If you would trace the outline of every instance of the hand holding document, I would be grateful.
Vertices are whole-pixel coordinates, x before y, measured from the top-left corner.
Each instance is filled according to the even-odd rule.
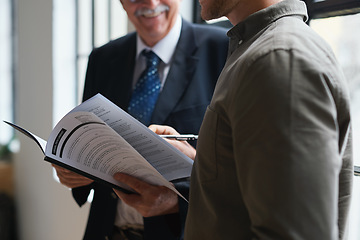
[[[122,201],[128,205],[136,209],[142,216],[146,217],[150,217],[170,214],[179,212],[178,198],[177,194],[168,188],[163,186],[155,186],[142,181],[137,178],[121,173],[117,173],[113,176],[117,181],[125,183],[129,186],[133,188],[138,194],[127,194],[118,190],[114,189],[115,192]]]
[[[82,103],[62,118],[52,131],[47,141],[43,140],[27,130],[14,124],[6,122],[32,139],[38,144],[45,155],[45,160],[80,174],[96,181],[127,192],[134,190],[129,187],[116,181],[112,176],[117,172],[122,172],[140,179],[148,183],[159,186],[166,186],[181,196],[169,181],[190,177],[193,161],[145,126],[103,96],[99,94]]]
[[[190,145],[187,141],[188,140],[193,140],[197,139],[197,135],[188,134],[184,135],[180,135],[175,129],[169,126],[159,125],[150,125],[149,128],[150,129],[154,132],[160,136],[173,146],[191,159],[194,160],[195,158],[196,152],[195,148]]]

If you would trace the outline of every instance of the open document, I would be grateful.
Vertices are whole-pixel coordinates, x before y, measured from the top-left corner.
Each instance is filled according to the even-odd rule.
[[[193,161],[168,143],[145,126],[100,94],[97,95],[79,105],[61,119],[52,131],[47,142],[23,128],[12,123],[7,123],[34,140],[40,147],[45,155],[45,160],[86,176],[94,180],[124,191],[133,191],[129,187],[116,181],[112,176],[117,172],[122,172],[136,177],[151,184],[165,186],[171,189],[181,196],[169,181],[190,177]]]

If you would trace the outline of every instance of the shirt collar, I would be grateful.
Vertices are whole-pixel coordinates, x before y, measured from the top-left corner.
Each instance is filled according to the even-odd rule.
[[[252,37],[267,26],[278,19],[285,16],[297,15],[305,21],[307,21],[308,18],[306,6],[304,2],[299,0],[285,0],[254,13],[228,31],[227,35],[230,39],[235,41],[238,43],[246,40]]]
[[[179,39],[180,37],[181,30],[182,24],[182,20],[180,15],[178,15],[177,19],[174,26],[173,27],[168,34],[155,45],[151,48],[146,45],[141,39],[138,34],[137,37],[137,53],[136,58],[138,58],[141,53],[144,49],[151,50],[159,56],[159,57],[165,64],[169,63],[172,57]]]

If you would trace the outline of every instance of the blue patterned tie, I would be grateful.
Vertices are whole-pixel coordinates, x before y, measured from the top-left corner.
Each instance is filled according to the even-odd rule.
[[[152,113],[154,109],[160,90],[161,84],[159,77],[158,70],[158,66],[160,59],[154,52],[150,51],[147,52],[143,51],[142,53],[146,58],[147,65],[145,70],[142,73],[138,81],[135,86],[130,102],[128,109],[128,112],[134,117],[147,126],[150,124]]]

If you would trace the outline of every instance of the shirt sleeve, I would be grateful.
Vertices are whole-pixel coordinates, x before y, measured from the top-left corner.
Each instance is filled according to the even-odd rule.
[[[230,109],[230,120],[234,135],[233,145],[239,184],[249,213],[254,234],[260,239],[338,239],[338,207],[339,175],[342,162],[339,147],[336,100],[335,93],[336,89],[331,72],[333,68],[330,61],[327,65],[308,58],[300,53],[295,51],[279,49],[260,57],[249,65],[245,75],[238,79],[246,79],[237,85]]]

